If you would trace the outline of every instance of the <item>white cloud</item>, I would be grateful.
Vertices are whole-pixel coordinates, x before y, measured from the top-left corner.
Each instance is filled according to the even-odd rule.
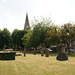
[[[6,1],[7,0],[3,0],[4,4]]]
[[[56,24],[61,24],[71,21],[71,22],[75,22],[75,0],[0,0],[0,25],[1,29],[5,27],[6,27],[11,31],[16,28],[21,29],[23,29],[25,21],[26,13],[27,11],[29,16],[29,19],[30,23],[32,19],[33,21],[34,15],[37,19],[37,17],[40,18],[40,16],[47,17],[51,17],[52,21]]]
[[[39,16],[45,16],[43,15],[50,16],[51,14],[51,17],[54,23],[57,24],[62,24],[67,22],[74,21],[75,17],[75,13],[74,15],[75,11],[74,8],[75,10],[75,6],[73,0],[69,1],[71,0],[37,0],[36,3],[35,9],[33,14],[36,16],[36,15]]]

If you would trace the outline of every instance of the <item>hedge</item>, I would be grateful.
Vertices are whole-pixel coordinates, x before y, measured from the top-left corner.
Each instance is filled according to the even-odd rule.
[[[4,52],[0,53],[0,60],[15,60],[15,58],[16,52],[5,52],[3,53]]]

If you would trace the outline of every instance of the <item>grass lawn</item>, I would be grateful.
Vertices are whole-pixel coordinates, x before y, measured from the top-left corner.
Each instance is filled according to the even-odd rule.
[[[49,57],[44,57],[46,56],[43,57],[39,54],[35,55],[31,54],[27,54],[26,57],[20,56],[16,56],[16,59],[14,60],[3,60],[5,61],[1,60],[0,61],[0,75],[75,75],[75,57],[73,57],[69,56],[69,60],[65,61],[60,61],[56,60],[56,55],[51,54]]]

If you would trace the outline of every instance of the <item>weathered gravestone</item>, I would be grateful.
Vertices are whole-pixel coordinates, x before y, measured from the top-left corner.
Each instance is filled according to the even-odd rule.
[[[44,57],[44,49],[41,43],[39,49],[42,57],[43,55]]]
[[[42,48],[41,51],[41,56],[44,56],[44,48]]]
[[[40,46],[41,56],[44,56],[44,52],[46,52],[45,49],[46,51],[46,47],[44,43],[40,45],[41,47]]]
[[[58,47],[59,47],[58,57],[57,55],[56,59],[58,60],[65,61],[63,60],[68,60],[68,58],[65,52],[65,46],[62,42],[62,40],[60,40],[60,43]]]
[[[49,57],[49,51],[47,47],[45,51],[45,56],[48,57]]]

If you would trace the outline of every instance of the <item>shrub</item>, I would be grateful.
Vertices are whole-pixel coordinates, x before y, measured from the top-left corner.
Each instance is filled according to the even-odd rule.
[[[16,52],[5,52],[3,53],[4,52],[0,53],[0,60],[15,60],[15,58]]]

